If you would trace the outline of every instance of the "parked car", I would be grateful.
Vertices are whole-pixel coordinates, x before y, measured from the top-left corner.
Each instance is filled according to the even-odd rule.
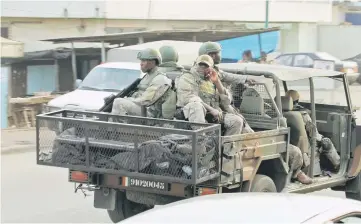
[[[327,60],[335,62],[335,70],[338,71],[347,73],[348,80],[350,84],[356,83],[360,76],[358,72],[358,68],[359,68],[358,64],[354,61],[343,61],[334,56],[330,55],[329,53],[323,52],[299,52],[295,53],[291,53],[281,54],[273,60],[278,64],[295,67],[300,67],[313,68],[315,60]]]
[[[216,194],[193,198],[180,201],[152,209],[145,212],[129,218],[121,222],[125,224],[141,223],[145,223],[149,224],[154,223],[169,223],[171,217],[171,223],[237,223],[335,223],[361,223],[361,203],[355,200],[321,196],[298,194],[257,193],[228,193],[226,194]]]
[[[140,71],[140,67],[139,63],[123,62],[114,62],[110,63],[104,63],[97,66],[91,70],[84,80],[77,80],[78,88],[73,91],[58,97],[48,102],[44,109],[47,112],[63,109],[72,109],[90,111],[98,111],[104,104],[104,99],[112,94],[117,94],[124,88],[128,86],[138,78],[145,74]]]
[[[357,63],[358,64],[358,68],[361,68],[361,54],[359,54],[351,58],[345,59],[345,61],[353,61]],[[360,75],[357,81],[357,82],[361,84],[361,75]]]

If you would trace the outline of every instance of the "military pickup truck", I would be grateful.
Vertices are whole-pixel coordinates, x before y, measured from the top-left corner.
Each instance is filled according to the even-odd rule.
[[[192,123],[180,120],[171,120],[129,116],[118,116],[103,112],[96,112],[61,110],[43,114],[37,116],[37,164],[41,165],[61,167],[69,169],[69,181],[75,183],[77,190],[94,191],[94,207],[107,210],[111,221],[117,222],[152,208],[156,205],[162,205],[187,198],[211,194],[235,192],[290,192],[305,193],[330,188],[346,192],[346,197],[361,200],[361,143],[360,126],[355,125],[351,99],[346,76],[340,72],[262,64],[240,64],[223,64],[219,66],[226,72],[242,75],[251,75],[257,80],[257,84],[251,86],[239,84],[230,86],[233,97],[233,105],[245,118],[255,132],[232,136],[222,136],[221,125]],[[292,118],[297,115],[283,98],[287,88],[297,88],[310,96],[309,102],[301,100],[300,104],[311,111],[313,123],[324,136],[331,138],[341,157],[341,168],[335,173],[327,171],[327,167],[322,167],[315,137],[307,138],[304,127]],[[309,155],[311,163],[303,168],[313,179],[313,184],[307,185],[291,181],[288,151],[290,144],[298,146],[302,152]],[[344,83],[343,90],[345,105],[317,104],[317,85],[325,86],[327,82],[319,82],[318,78]],[[62,128],[60,133],[52,131],[47,126],[55,126]]]

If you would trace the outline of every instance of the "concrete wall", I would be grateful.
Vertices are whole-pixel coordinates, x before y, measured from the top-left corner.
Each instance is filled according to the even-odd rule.
[[[340,25],[342,26],[328,25],[320,25],[318,28],[318,50],[327,52],[341,59],[345,59],[356,55],[361,53],[361,46],[360,42],[361,38],[361,26],[346,26]]]
[[[3,17],[22,17],[65,18],[101,18],[105,17],[111,19],[143,19],[166,20],[208,20],[231,21],[264,21],[265,17],[265,1],[236,1],[225,0],[221,1],[193,0],[116,0],[108,0],[102,1],[98,0],[90,1],[71,1],[67,0],[63,1],[58,0],[54,1],[26,1],[2,0],[2,6],[1,13]],[[332,5],[331,1],[304,1],[292,0],[284,1],[270,1],[269,7],[270,11],[269,17],[272,22],[312,22],[331,21],[332,17]]]
[[[107,14],[107,18],[147,19],[168,20],[214,20],[237,21],[265,21],[265,1],[232,1],[226,0],[222,1],[190,0],[173,0],[141,1],[119,0],[117,1],[107,1],[106,8]],[[269,9],[270,9],[269,19],[273,22],[310,22],[331,21],[332,17],[332,3],[327,1],[294,1],[270,1]]]
[[[1,0],[1,13],[2,17],[22,17],[27,18],[31,17],[54,18],[99,18],[104,16],[105,8],[105,1],[96,0],[88,1],[71,1],[67,0],[63,1],[58,0],[52,1],[48,1],[34,0],[30,1],[22,0]]]
[[[280,41],[280,51],[284,53],[300,52],[317,51],[317,40],[318,36],[317,31],[317,24],[313,23],[294,23],[290,29],[285,29],[281,30]]]

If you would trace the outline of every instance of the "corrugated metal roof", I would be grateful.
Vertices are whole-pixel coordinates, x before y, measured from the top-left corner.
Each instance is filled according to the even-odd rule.
[[[139,38],[142,38],[144,43],[162,40],[170,40],[189,41],[194,40],[193,37],[196,37],[196,41],[204,42],[207,41],[216,41],[228,39],[262,33],[274,31],[279,30],[278,26],[273,28],[265,29],[247,29],[219,30],[205,30],[207,29],[200,30],[155,30],[135,32],[122,33],[116,34],[112,34],[97,36],[71,37],[60,38],[50,39],[46,39],[42,41],[50,41],[54,43],[82,42],[99,42],[103,41],[110,44],[119,44],[123,43],[125,46],[130,45],[135,45],[139,43]]]

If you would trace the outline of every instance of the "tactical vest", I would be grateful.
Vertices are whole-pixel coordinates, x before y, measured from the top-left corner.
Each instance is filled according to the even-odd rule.
[[[198,96],[202,99],[203,102],[213,107],[214,108],[219,109],[219,103],[218,90],[217,92],[216,87],[213,83],[213,82],[209,80],[205,80],[199,77],[199,76],[195,71],[192,71],[183,75],[188,75],[184,78],[188,79],[188,82],[196,84],[196,88],[198,88],[194,90],[196,91]]]
[[[154,78],[158,75],[164,75],[164,74],[160,72],[158,68],[155,68],[152,72],[151,70],[151,74],[145,74],[145,75],[140,82],[137,87],[139,89],[131,96],[134,98],[136,98],[142,95],[145,91],[150,85],[150,84]]]
[[[199,96],[202,100],[205,103],[209,105],[214,108],[218,109],[219,107],[219,99],[217,96],[217,92],[216,87],[213,83],[213,82],[209,80],[205,80],[199,79],[198,84],[198,88]]]
[[[183,76],[183,69],[182,69],[175,67],[160,67],[160,70],[165,73],[168,78],[172,80],[172,87],[173,88],[168,91],[167,96],[164,103],[162,105],[162,118],[167,119],[173,119],[176,111],[176,104],[177,100],[176,93],[176,89],[174,84],[176,78],[181,76],[182,74]]]

